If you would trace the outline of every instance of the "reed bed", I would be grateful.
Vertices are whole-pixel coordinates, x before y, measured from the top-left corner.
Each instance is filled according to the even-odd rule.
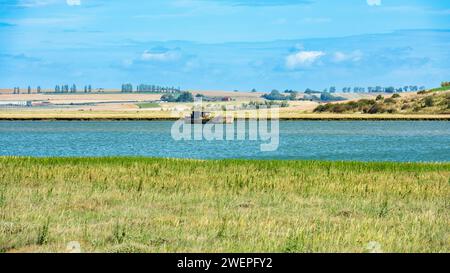
[[[349,162],[225,160],[211,161],[168,159],[128,158],[30,158],[0,157],[0,252],[66,252],[69,242],[78,241],[83,252],[370,252],[373,245],[377,246],[376,251],[393,252],[450,252],[450,163],[369,163]]]

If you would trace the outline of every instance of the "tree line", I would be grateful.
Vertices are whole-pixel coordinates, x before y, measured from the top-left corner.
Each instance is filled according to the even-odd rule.
[[[20,94],[21,92],[21,91],[20,87],[14,87],[13,92],[13,94]],[[33,93],[32,92],[32,89],[30,85],[29,87],[28,85],[26,93],[29,94]],[[37,93],[41,93],[42,91],[41,87],[39,86],[37,86],[36,91]]]
[[[138,92],[142,92],[163,93],[180,93],[182,89],[178,88],[165,86],[154,85],[144,84],[140,84],[136,86],[136,89],[134,89],[132,84],[128,83],[126,84],[122,84],[121,92],[128,93],[134,92],[134,91]]]
[[[64,85],[56,85],[54,89],[54,92],[57,93],[74,93],[78,92],[77,86],[74,83],[73,85],[69,87],[70,86],[66,84]],[[91,93],[92,91],[92,86],[90,85],[85,85],[83,91],[84,89],[84,93]]]
[[[392,93],[411,92],[423,91],[427,88],[425,86],[409,85],[411,86],[396,87],[398,88],[391,86],[386,87],[380,86],[370,86],[366,88],[364,87],[346,87],[342,88],[342,93]],[[328,89],[323,90],[323,92],[333,93],[337,93],[337,88],[333,86]]]

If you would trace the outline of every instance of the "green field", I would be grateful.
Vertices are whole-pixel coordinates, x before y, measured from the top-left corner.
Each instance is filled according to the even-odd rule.
[[[367,163],[303,161],[205,161],[133,158],[69,159],[4,158],[0,160],[0,252],[65,252],[67,244],[72,241],[80,242],[83,252],[368,252],[368,243],[377,242],[383,252],[450,252],[450,164]]]
[[[151,103],[140,103],[136,105],[141,109],[148,109],[161,108],[160,104],[156,103],[155,103],[149,102]]]

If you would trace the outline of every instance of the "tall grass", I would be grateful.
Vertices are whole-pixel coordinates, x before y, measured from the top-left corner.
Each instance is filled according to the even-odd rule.
[[[257,161],[235,160],[211,161],[132,158],[12,158],[0,158],[0,252],[64,252],[68,242],[79,241],[83,251],[96,252],[346,252],[366,252],[370,242],[378,242],[386,252],[449,252],[450,164],[329,162],[317,161]]]

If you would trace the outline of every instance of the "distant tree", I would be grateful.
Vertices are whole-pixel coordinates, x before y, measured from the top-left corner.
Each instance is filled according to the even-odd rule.
[[[329,93],[325,92],[321,94],[320,99],[322,101],[326,102],[339,101],[346,100],[346,98],[334,96]]]
[[[31,94],[31,87],[29,85],[27,89],[28,94]]]
[[[176,101],[179,102],[192,102],[194,101],[194,97],[193,97],[192,93],[188,92],[183,92],[177,99]]]
[[[293,101],[297,100],[298,92],[292,91],[294,92],[291,92],[288,98],[289,100]]]
[[[330,87],[329,91],[330,89],[330,93],[336,93],[336,88],[337,87],[333,86],[331,87]]]
[[[72,93],[76,93],[77,92],[77,88],[75,84],[73,84],[70,90],[71,90]]]
[[[173,94],[165,94],[161,97],[161,101],[172,102],[176,102],[176,99]]]
[[[91,93],[92,91],[92,86],[90,85],[88,85],[88,92]]]
[[[88,87],[86,86],[84,86],[84,93],[87,93],[88,91]]]
[[[250,91],[253,93],[257,92],[258,91],[254,88]]]
[[[37,93],[41,93],[41,87],[39,85],[37,88]]]
[[[262,97],[268,100],[287,100],[288,98],[280,93],[279,91],[274,89],[274,90],[270,91],[272,92],[268,94],[264,94]]]
[[[129,83],[127,84],[122,84],[122,92],[129,92],[129,93],[133,92],[133,85]],[[140,87],[138,85],[137,89],[138,93],[140,91]]]
[[[385,92],[388,93],[394,93],[395,92],[395,88],[393,87],[387,87],[386,89],[385,87]]]

